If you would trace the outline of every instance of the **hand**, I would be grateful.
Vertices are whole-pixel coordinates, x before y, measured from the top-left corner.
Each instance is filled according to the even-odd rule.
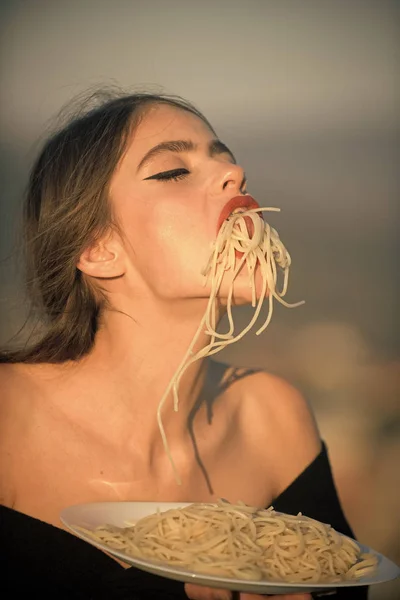
[[[300,593],[280,595],[267,595],[269,596],[255,594],[232,592],[228,590],[218,589],[201,586],[187,583],[189,584],[185,584],[185,592],[190,600],[264,600],[268,598],[271,600],[312,600],[312,596],[307,593]]]

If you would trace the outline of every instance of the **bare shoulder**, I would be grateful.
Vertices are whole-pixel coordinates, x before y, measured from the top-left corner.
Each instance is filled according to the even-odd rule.
[[[296,432],[312,436],[317,433],[315,418],[308,402],[302,393],[286,380],[263,371],[256,371],[242,381],[242,392],[247,403],[244,407],[244,414],[253,426],[258,420],[253,411],[255,408],[260,415],[267,417],[274,429],[284,429],[292,437]]]
[[[26,409],[26,400],[29,396],[30,384],[22,365],[3,363],[0,366],[0,504],[13,507],[15,497],[13,479],[16,461],[27,441],[26,434],[27,430],[26,426],[28,415]]]
[[[37,379],[37,369],[31,365],[2,363],[0,366],[0,445],[2,445],[2,441],[9,438],[16,439],[19,432],[26,437],[27,431],[27,427],[31,421],[36,399],[40,390]]]
[[[281,378],[263,371],[255,371],[237,382],[236,396],[239,403],[240,419],[243,435],[249,440],[249,444],[258,452],[264,465],[268,465],[268,469],[275,486],[275,496],[280,493],[314,460],[321,450],[321,440],[315,418],[310,406],[303,394],[288,382]]]
[[[11,412],[12,408],[12,383],[15,378],[15,369],[13,364],[0,364],[0,504],[11,507],[14,505],[14,489],[10,477],[12,457],[13,454],[11,444],[13,435],[11,422],[12,418]]]

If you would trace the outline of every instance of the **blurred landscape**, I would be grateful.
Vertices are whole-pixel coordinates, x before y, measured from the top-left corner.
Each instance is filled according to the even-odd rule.
[[[343,506],[358,538],[400,565],[400,358],[398,330],[399,282],[397,262],[399,255],[399,94],[400,4],[390,0],[308,1],[231,0],[112,1],[13,0],[0,4],[0,188],[0,340],[3,344],[15,334],[27,313],[21,292],[21,271],[17,260],[19,211],[28,171],[40,141],[59,109],[78,93],[93,85],[114,84],[130,89],[147,87],[181,95],[198,105],[245,168],[251,194],[262,204],[282,208],[269,219],[289,250],[293,261],[287,301],[306,300],[305,305],[291,310],[277,304],[272,322],[262,336],[251,333],[217,358],[243,366],[259,367],[283,376],[303,391],[316,413],[322,437],[326,441]],[[392,600],[400,597],[399,580],[370,589],[371,600]],[[238,324],[248,321],[248,308],[237,310]]]

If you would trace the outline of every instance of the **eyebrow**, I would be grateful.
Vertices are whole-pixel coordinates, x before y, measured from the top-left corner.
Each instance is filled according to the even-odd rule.
[[[182,153],[183,152],[192,152],[197,150],[198,146],[189,140],[173,140],[162,142],[149,150],[143,157],[138,166],[137,171],[138,171],[154,157],[166,152]],[[218,155],[228,153],[233,163],[236,164],[236,160],[233,154],[225,144],[220,139],[212,139],[208,146],[208,154],[211,158]]]

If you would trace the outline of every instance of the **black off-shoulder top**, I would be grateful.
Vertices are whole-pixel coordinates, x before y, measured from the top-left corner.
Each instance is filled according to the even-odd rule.
[[[132,567],[127,569],[99,550],[68,532],[9,508],[0,505],[1,564],[2,568],[1,587],[6,593],[7,598],[32,597],[36,591],[42,599],[51,598],[55,600],[188,600],[182,583],[149,574]],[[299,512],[331,525],[339,532],[354,537],[341,506],[332,475],[327,449],[324,443],[321,452],[307,468],[274,500],[273,505],[276,510],[291,514]],[[368,596],[366,586],[350,589],[342,589],[335,594],[328,596],[329,600],[365,600]]]

